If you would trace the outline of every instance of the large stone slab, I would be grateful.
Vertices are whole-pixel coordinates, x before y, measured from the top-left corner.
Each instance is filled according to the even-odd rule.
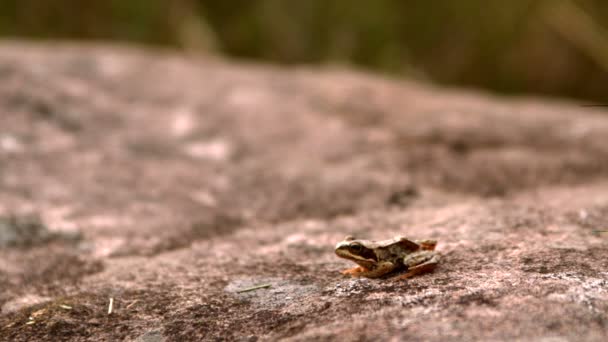
[[[0,222],[22,222],[26,217],[38,217],[45,238],[34,237],[3,223],[0,240],[29,243],[3,243],[0,250],[0,340],[135,340],[139,341],[258,340],[488,340],[605,341],[608,337],[608,234],[608,173],[608,115],[599,108],[586,108],[562,100],[506,99],[471,91],[459,91],[388,79],[340,69],[280,68],[125,47],[36,44],[3,42],[0,51]],[[342,276],[339,271],[352,265],[334,256],[332,247],[347,234],[381,240],[396,235],[437,239],[442,262],[435,272],[404,281],[355,279]]]

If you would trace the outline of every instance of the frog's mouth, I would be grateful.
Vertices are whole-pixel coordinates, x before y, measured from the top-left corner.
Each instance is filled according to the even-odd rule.
[[[347,249],[339,248],[334,252],[340,257],[351,260],[364,267],[368,268],[372,268],[377,262],[377,257],[373,250],[369,249],[359,250],[355,253],[351,251],[347,251]]]
[[[370,262],[370,261],[375,263],[376,262],[378,261],[377,257],[373,250],[366,248],[359,252],[360,257],[359,258],[364,261]]]

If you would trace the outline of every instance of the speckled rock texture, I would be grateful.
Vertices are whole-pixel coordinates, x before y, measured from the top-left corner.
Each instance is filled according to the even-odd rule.
[[[122,46],[0,42],[0,341],[205,341],[228,340],[255,341],[376,341],[380,340],[469,341],[608,341],[608,232],[608,179],[608,111],[565,101],[525,98],[502,98],[473,91],[459,91],[332,68],[283,68]],[[398,234],[418,239],[435,238],[443,260],[434,272],[405,280],[348,278],[338,272],[353,265],[333,255],[333,245],[347,235],[382,240]],[[267,287],[240,292],[262,284]]]

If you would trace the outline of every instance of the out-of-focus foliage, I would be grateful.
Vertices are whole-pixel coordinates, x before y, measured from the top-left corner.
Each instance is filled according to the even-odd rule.
[[[394,74],[426,78],[450,84],[483,87],[509,93],[538,93],[577,97],[601,101],[608,101],[608,0],[439,0],[435,1],[415,0],[141,0],[2,0],[0,4],[0,35],[9,37],[113,39],[174,46],[185,49],[267,60],[282,63],[316,63],[337,62],[353,64]]]

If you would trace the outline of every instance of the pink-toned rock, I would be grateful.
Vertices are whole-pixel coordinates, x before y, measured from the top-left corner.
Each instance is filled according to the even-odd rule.
[[[600,231],[608,229],[608,113],[562,101],[502,98],[380,78],[344,70],[287,69],[237,64],[209,58],[193,59],[163,52],[104,46],[49,45],[6,42],[0,44],[0,151],[0,216],[35,212],[50,225],[60,224],[82,234],[82,239],[45,239],[34,244],[5,246],[0,251],[0,340],[138,340],[142,341],[273,340],[465,340],[603,341],[608,339],[608,235]],[[435,272],[403,281],[355,279],[342,276],[338,271],[353,266],[333,254],[334,244],[349,235],[381,240],[396,235],[437,239],[442,260]],[[109,298],[113,298],[113,315],[107,315]]]

